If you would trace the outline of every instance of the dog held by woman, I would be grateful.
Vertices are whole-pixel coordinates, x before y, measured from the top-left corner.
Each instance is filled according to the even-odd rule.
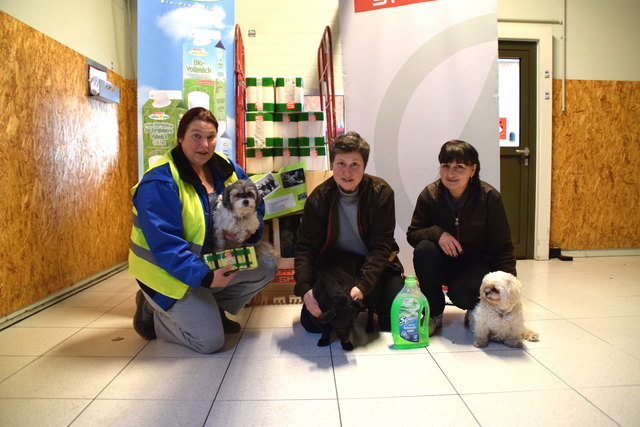
[[[260,223],[257,213],[257,208],[260,204],[262,199],[256,185],[250,180],[238,180],[225,187],[223,194],[219,196],[213,218],[214,226],[214,249],[219,251],[241,247],[247,238],[252,235],[258,230]],[[260,241],[255,246],[257,253],[275,260],[277,256],[271,244],[265,241]],[[232,241],[227,240],[225,234],[234,236]]]
[[[343,349],[350,352],[354,347],[350,338],[350,331],[359,313],[367,307],[368,313],[366,331],[373,332],[373,313],[376,302],[375,294],[365,296],[364,302],[352,300],[349,292],[356,282],[361,268],[364,262],[364,257],[351,252],[333,251],[325,256],[319,267],[313,289],[313,293],[323,313],[317,320],[319,324],[322,334],[317,343],[318,346],[328,346],[331,342],[331,332],[335,331]]]
[[[261,197],[254,183],[249,180],[238,180],[225,187],[223,194],[219,197],[214,216],[215,240],[215,247],[216,251],[240,247],[245,240],[259,229],[259,221],[256,210],[261,201]],[[226,240],[224,231],[226,231],[234,236],[234,242],[231,244]]]
[[[522,286],[519,280],[511,274],[501,271],[495,271],[484,276],[480,289],[480,301],[473,310],[470,317],[470,327],[474,334],[474,347],[486,347],[490,341],[501,342],[509,347],[523,348],[523,340],[535,342],[539,340],[539,334],[525,327],[521,300]]]

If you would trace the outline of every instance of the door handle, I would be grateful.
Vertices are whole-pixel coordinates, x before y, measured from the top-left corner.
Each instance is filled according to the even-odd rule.
[[[524,159],[524,166],[528,168],[528,164],[529,160],[528,158],[530,154],[529,148],[528,147],[524,147],[524,149],[517,149],[514,151],[522,156],[520,157]]]

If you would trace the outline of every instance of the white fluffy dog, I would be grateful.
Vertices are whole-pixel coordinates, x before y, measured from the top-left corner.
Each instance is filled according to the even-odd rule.
[[[261,201],[261,197],[254,183],[249,180],[238,180],[225,187],[223,194],[219,196],[217,207],[214,214],[215,242],[215,250],[218,251],[240,247],[247,238],[254,234],[259,227],[259,221],[256,210]],[[233,241],[226,241],[224,231],[230,232],[233,236]]]
[[[470,327],[474,334],[474,347],[486,347],[490,341],[501,342],[509,347],[518,348],[523,347],[523,339],[529,341],[538,341],[539,335],[525,327],[521,300],[522,286],[519,280],[511,274],[501,271],[496,271],[488,274],[484,277],[480,288],[480,302],[473,310],[470,317]]]

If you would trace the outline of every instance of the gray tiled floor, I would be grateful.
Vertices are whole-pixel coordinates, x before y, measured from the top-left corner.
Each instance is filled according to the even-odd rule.
[[[315,345],[318,336],[306,333],[298,324],[299,304],[246,307],[235,319],[245,325],[241,334],[229,335],[224,350],[214,355],[202,355],[163,341],[146,342],[136,335],[131,325],[136,285],[125,271],[0,332],[0,426],[107,426],[234,426],[249,425],[336,426],[453,425],[457,426],[542,425],[640,425],[640,257],[577,258],[572,261],[518,261],[519,276],[525,288],[524,310],[528,325],[541,334],[541,342],[528,344],[524,350],[513,350],[494,343],[484,350],[473,348],[471,333],[463,327],[463,311],[447,306],[442,333],[432,339],[429,348],[403,351],[393,350],[390,333],[365,334],[362,315],[354,333],[355,351],[345,353],[336,342],[322,349]]]

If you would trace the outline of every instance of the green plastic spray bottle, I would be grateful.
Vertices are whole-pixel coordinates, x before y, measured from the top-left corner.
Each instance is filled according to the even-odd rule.
[[[425,347],[429,345],[429,305],[427,299],[418,287],[418,283],[416,277],[412,275],[406,275],[404,282],[404,286],[394,299],[391,309],[391,328],[395,349],[405,349]]]

